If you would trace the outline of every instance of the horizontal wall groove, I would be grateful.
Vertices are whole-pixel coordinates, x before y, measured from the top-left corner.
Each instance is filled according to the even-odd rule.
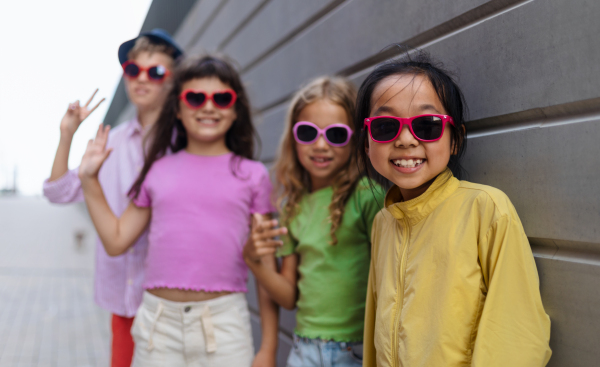
[[[414,48],[424,48],[464,31],[493,18],[527,4],[535,0],[499,0],[492,1],[466,12],[457,17],[443,23],[414,37],[398,43],[398,45],[407,46],[409,49]],[[340,70],[334,74],[347,77],[352,80],[361,79],[361,76],[369,73],[379,64],[404,54],[406,49],[399,47],[390,47],[355,64]],[[290,93],[281,97],[257,110],[261,114],[280,105],[288,102],[292,97],[294,93]],[[294,35],[280,45],[275,46],[264,54],[258,59],[243,69],[242,74],[267,57],[284,43],[296,36]],[[409,51],[410,54],[415,51]]]
[[[467,122],[468,138],[474,138],[517,131],[522,130],[555,126],[560,125],[585,122],[596,120],[600,120],[600,97],[586,100],[573,102],[528,110],[497,116],[474,120]]]
[[[417,48],[422,49],[434,44],[454,35],[469,29],[479,24],[534,1],[534,0],[498,0],[491,1],[464,13],[437,26],[415,36],[411,38],[398,42],[398,45],[405,46],[409,49]],[[345,76],[351,76],[355,74],[368,72],[378,64],[383,62],[405,54],[407,50],[403,47],[389,47],[374,55],[339,71],[337,74]]]
[[[243,19],[237,27],[218,45],[217,50],[220,51],[227,46],[228,43],[253,19],[256,15],[262,11],[262,9],[272,0],[264,0],[244,19]]]
[[[600,266],[600,243],[588,243],[575,241],[538,238],[529,238],[534,257],[562,261],[591,265]]]
[[[219,13],[222,10],[229,0],[222,0],[219,4],[213,11],[202,26],[198,30],[185,46],[183,48],[187,50],[198,42],[199,40],[212,23]]]
[[[281,47],[290,41],[331,12],[348,0],[336,0],[308,19],[288,33],[259,56],[247,64],[241,71],[242,75],[267,58]]]

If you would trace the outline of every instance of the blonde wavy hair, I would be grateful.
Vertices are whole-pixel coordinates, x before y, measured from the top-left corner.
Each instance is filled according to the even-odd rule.
[[[273,192],[277,207],[282,209],[281,221],[286,227],[299,212],[299,203],[304,195],[310,192],[311,183],[309,174],[299,161],[295,147],[296,143],[293,134],[293,127],[303,109],[310,104],[320,100],[326,100],[338,105],[346,111],[350,128],[354,128],[353,119],[355,112],[356,88],[350,81],[341,77],[320,77],[313,80],[297,92],[292,101],[285,122],[285,129],[278,152],[278,158],[274,165],[274,169],[276,180],[276,186]],[[342,167],[333,180],[333,197],[329,207],[331,227],[330,234],[332,238],[332,245],[338,244],[335,233],[342,221],[345,206],[360,177],[355,153],[357,133],[352,135],[349,145],[352,153],[347,163]]]

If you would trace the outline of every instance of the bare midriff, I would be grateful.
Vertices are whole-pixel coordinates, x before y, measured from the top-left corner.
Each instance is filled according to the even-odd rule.
[[[204,301],[217,298],[226,295],[233,293],[231,292],[211,292],[188,290],[179,289],[163,288],[155,288],[153,289],[147,289],[148,292],[158,297],[165,299],[169,301],[180,302],[195,302]]]

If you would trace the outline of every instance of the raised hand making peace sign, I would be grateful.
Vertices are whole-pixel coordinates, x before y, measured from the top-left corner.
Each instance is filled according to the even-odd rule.
[[[104,126],[101,124],[98,129],[95,139],[89,141],[79,168],[79,176],[83,183],[84,179],[96,178],[103,163],[111,153],[112,149],[106,149],[106,146],[110,129],[110,126]]]
[[[66,112],[61,121],[60,128],[62,134],[72,137],[75,133],[82,122],[106,99],[102,98],[95,106],[90,109],[88,107],[98,91],[97,88],[84,106],[80,106],[79,100],[75,101],[74,103],[70,103],[68,108]]]

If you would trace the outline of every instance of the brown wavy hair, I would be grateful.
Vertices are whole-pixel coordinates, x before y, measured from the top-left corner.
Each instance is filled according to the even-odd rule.
[[[276,184],[274,194],[277,207],[282,209],[281,221],[286,227],[299,212],[299,203],[304,195],[309,193],[311,185],[309,174],[299,161],[295,147],[296,143],[293,134],[293,126],[297,123],[300,112],[308,105],[320,100],[327,100],[340,106],[346,111],[350,127],[353,128],[352,123],[355,112],[356,88],[350,81],[341,77],[320,77],[313,80],[297,92],[292,101],[285,122],[285,130],[280,144],[278,158],[274,165]],[[335,234],[341,223],[343,217],[345,206],[360,177],[355,154],[351,154],[350,158],[333,179],[333,197],[329,207],[331,227],[330,234],[332,238],[332,245],[337,244],[337,238]],[[356,149],[356,134],[353,134],[350,141],[352,152]]]
[[[224,58],[210,55],[185,59],[175,69],[172,88],[167,96],[160,115],[157,121],[148,135],[151,139],[150,147],[140,174],[128,194],[132,198],[136,198],[139,194],[141,186],[153,163],[165,155],[169,150],[175,153],[187,147],[188,140],[186,131],[181,120],[177,116],[179,109],[179,97],[184,83],[190,80],[215,77],[232,88],[238,95],[234,106],[237,117],[225,135],[225,145],[234,154],[230,164],[233,174],[237,176],[236,169],[242,158],[253,159],[255,148],[258,138],[252,122],[249,101],[245,89],[235,68]]]

